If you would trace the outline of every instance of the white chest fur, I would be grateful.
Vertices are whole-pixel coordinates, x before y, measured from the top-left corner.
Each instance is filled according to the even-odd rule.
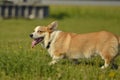
[[[55,48],[54,44],[59,35],[59,33],[62,31],[54,31],[50,36],[49,42],[50,41],[51,41],[50,48],[49,47],[48,51],[51,57],[53,57],[54,52],[55,50]]]

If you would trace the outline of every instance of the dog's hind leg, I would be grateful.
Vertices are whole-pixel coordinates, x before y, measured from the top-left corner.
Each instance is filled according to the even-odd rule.
[[[109,59],[104,59],[104,62],[105,60],[103,67],[102,65],[101,69],[107,68],[110,64],[111,60]]]
[[[112,65],[114,61],[115,56],[115,52],[114,55],[111,55],[111,53],[107,53],[105,54],[104,52],[102,56],[104,60],[105,61],[103,66],[101,67],[102,69],[106,68],[111,64]]]
[[[118,52],[118,45],[117,41],[112,41],[108,43],[110,44],[109,45],[105,45],[101,53],[101,56],[104,60],[105,61],[104,66],[100,67],[103,69],[106,68],[111,64],[112,65],[115,57],[117,56]]]

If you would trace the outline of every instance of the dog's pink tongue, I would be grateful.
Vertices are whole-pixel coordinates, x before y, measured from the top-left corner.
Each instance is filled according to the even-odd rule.
[[[36,42],[38,41],[34,40],[32,42],[32,48],[38,43]]]

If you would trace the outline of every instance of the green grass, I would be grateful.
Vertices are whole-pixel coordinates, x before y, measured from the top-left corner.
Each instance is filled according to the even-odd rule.
[[[59,24],[59,29],[64,31],[80,33],[85,33],[97,31],[104,30],[110,31],[118,35],[120,35],[120,7],[96,6],[51,6],[50,9],[50,14],[49,18],[43,19],[36,19],[32,20],[22,19],[0,19],[0,80],[119,80],[120,78],[120,68],[119,66],[117,70],[110,69],[110,68],[103,70],[100,69],[100,66],[104,63],[100,57],[96,57],[91,59],[80,59],[81,63],[79,65],[75,65],[69,60],[62,60],[57,64],[52,66],[48,66],[48,64],[51,60],[51,58],[47,52],[47,51],[43,49],[40,45],[38,45],[33,49],[31,49],[31,39],[29,38],[29,34],[33,31],[34,27],[38,25],[46,25],[55,20],[57,20]],[[118,57],[117,57],[115,62],[120,66],[120,56]]]

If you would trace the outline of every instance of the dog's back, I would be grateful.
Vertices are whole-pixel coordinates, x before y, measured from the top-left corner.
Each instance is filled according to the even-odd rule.
[[[101,32],[97,32],[85,34],[77,34],[73,33],[61,32],[59,35],[58,39],[56,41],[55,45],[55,49],[56,53],[60,55],[64,55],[68,57],[68,58],[77,59],[83,57],[88,58],[96,54],[99,54],[102,58],[103,59],[105,60],[105,65],[106,63],[105,67],[109,66],[108,65],[118,53],[118,47],[119,41],[115,35],[109,32],[105,31],[99,31]]]
[[[56,43],[56,48],[57,50],[55,51],[59,51],[56,53],[67,53],[68,56],[72,58],[81,57],[89,57],[96,53],[99,53],[101,55],[107,55],[108,52],[111,56],[115,56],[118,50],[117,49],[118,45],[118,41],[116,37],[116,35],[115,37],[112,33],[104,31],[102,31],[100,32],[91,33],[85,34],[80,34],[70,33],[64,32],[60,33],[60,35],[57,40]]]

